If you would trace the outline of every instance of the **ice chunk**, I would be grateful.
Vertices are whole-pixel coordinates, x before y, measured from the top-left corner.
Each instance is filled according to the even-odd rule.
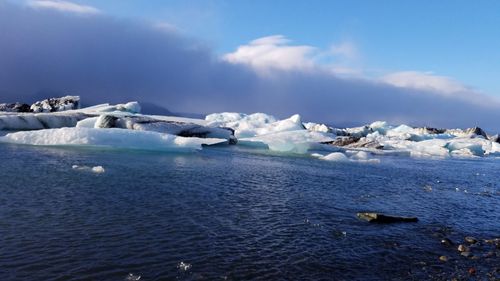
[[[345,154],[338,152],[334,152],[320,158],[320,159],[328,161],[343,162],[348,162],[349,160],[349,159]]]
[[[303,123],[304,126],[307,130],[312,131],[322,132],[327,133],[331,133],[332,131],[333,130],[324,124],[320,124],[311,122],[306,122],[308,123]]]
[[[218,139],[208,138],[204,139],[198,138],[188,138],[154,132],[119,129],[101,129],[78,127],[73,128],[49,129],[44,130],[19,132],[7,134],[6,136],[0,137],[0,142],[35,145],[54,146],[94,146],[116,148],[166,151],[189,150],[201,149],[202,144],[210,145],[227,141],[224,139]]]
[[[370,163],[379,163],[380,161],[379,159],[373,158],[369,156],[369,154],[363,151],[355,152],[356,151],[352,151],[348,153],[352,155],[349,158],[346,154],[339,152],[333,152],[324,156],[320,154],[312,154],[312,156],[316,157],[321,160],[336,162],[347,162]]]
[[[72,169],[76,170],[87,171],[100,174],[105,172],[105,169],[101,166],[93,166],[95,167],[86,166],[74,165],[73,164]]]
[[[377,132],[383,135],[386,134],[387,130],[391,129],[392,127],[387,124],[387,122],[383,121],[376,121],[369,125],[370,129],[374,132]]]
[[[99,117],[91,117],[84,119],[77,122],[76,127],[94,128]]]
[[[135,101],[131,102],[129,102],[125,104],[120,104],[114,105],[104,104],[86,108],[85,108],[80,111],[87,112],[99,113],[120,112],[134,114],[140,113],[141,111],[141,107],[139,103]]]
[[[76,112],[72,112],[70,113],[40,113],[36,114],[32,113],[6,114],[0,114],[0,130],[34,130],[50,128],[72,127],[76,126],[78,121],[87,118],[84,114]]]
[[[304,154],[316,144],[318,143],[332,141],[333,139],[328,134],[317,132],[313,132],[305,130],[297,130],[293,131],[286,131],[246,138],[239,139],[239,144],[248,145],[264,145],[273,151],[293,153]]]
[[[261,113],[256,113],[249,115],[238,113],[217,113],[206,116],[209,126],[217,126],[228,127],[234,129],[236,137],[241,138],[245,138],[285,131],[304,130],[305,128],[302,124],[300,115],[296,114],[287,119],[277,121],[273,116]]]

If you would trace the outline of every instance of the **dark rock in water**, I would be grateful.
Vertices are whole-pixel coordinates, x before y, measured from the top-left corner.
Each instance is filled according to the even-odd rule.
[[[69,110],[80,109],[80,96],[66,96],[59,98],[51,98],[41,101],[36,102],[30,106],[30,110],[36,113],[41,112],[56,112]]]
[[[17,103],[4,103],[0,104],[0,111],[3,112],[17,112],[21,113],[26,112],[30,112],[30,105],[22,103]]]
[[[360,212],[362,213],[357,213],[357,218],[365,220],[369,222],[380,223],[389,223],[408,222],[418,222],[418,218],[414,217],[407,217],[395,216],[387,215],[379,213],[367,212]]]
[[[463,253],[462,251],[460,255],[466,257],[470,257],[472,255],[471,252],[467,251],[464,251]]]
[[[470,244],[474,244],[478,242],[478,240],[476,238],[469,236],[465,237],[464,240]]]
[[[469,248],[462,244],[460,244],[457,248],[458,251],[461,252],[468,252],[469,250]]]
[[[446,256],[440,256],[439,259],[440,261],[447,262],[448,261],[448,257]]]
[[[486,139],[488,139],[486,132],[479,127],[475,127],[464,130],[466,131],[464,132],[471,135],[483,136]]]

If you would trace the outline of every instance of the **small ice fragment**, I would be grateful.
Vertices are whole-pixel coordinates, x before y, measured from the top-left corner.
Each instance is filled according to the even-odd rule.
[[[141,279],[141,276],[139,275],[135,275],[131,273],[129,273],[125,279],[127,281],[137,281]]]
[[[178,265],[177,267],[181,270],[186,271],[190,269],[192,265],[188,263],[185,263],[181,261]]]
[[[105,169],[101,166],[95,166],[91,168],[92,172],[97,173],[104,173],[105,171]]]

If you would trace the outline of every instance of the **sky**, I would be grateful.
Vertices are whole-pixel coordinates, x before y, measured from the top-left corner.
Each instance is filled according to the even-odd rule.
[[[235,0],[231,1],[87,0],[60,1],[54,0],[0,0],[0,102],[35,99],[54,93],[78,94],[89,102],[118,101],[133,99],[155,103],[172,111],[203,113],[218,111],[267,112],[282,117],[296,113],[302,114],[304,118],[331,123],[361,123],[383,119],[396,123],[436,126],[467,126],[482,125],[499,131],[500,103],[500,51],[500,16],[500,1],[331,1]]]

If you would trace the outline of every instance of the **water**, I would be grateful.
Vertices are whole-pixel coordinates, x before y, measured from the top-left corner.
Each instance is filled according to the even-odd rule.
[[[230,148],[208,148],[194,154],[181,154],[81,149],[39,148],[26,146],[0,145],[0,274],[3,280],[127,280],[141,276],[141,280],[442,280],[463,276],[471,266],[477,269],[477,276],[487,277],[500,263],[498,256],[476,260],[461,257],[454,247],[440,245],[443,236],[459,243],[467,235],[482,239],[500,237],[500,192],[498,180],[500,161],[492,159],[468,160],[431,160],[384,157],[380,164],[334,163],[303,157],[288,157]],[[356,213],[362,211],[375,211],[419,217],[419,223],[379,225],[357,220]],[[101,174],[72,169],[72,165],[103,166],[106,172]],[[450,256],[450,261],[445,263],[438,261],[440,255]]]

